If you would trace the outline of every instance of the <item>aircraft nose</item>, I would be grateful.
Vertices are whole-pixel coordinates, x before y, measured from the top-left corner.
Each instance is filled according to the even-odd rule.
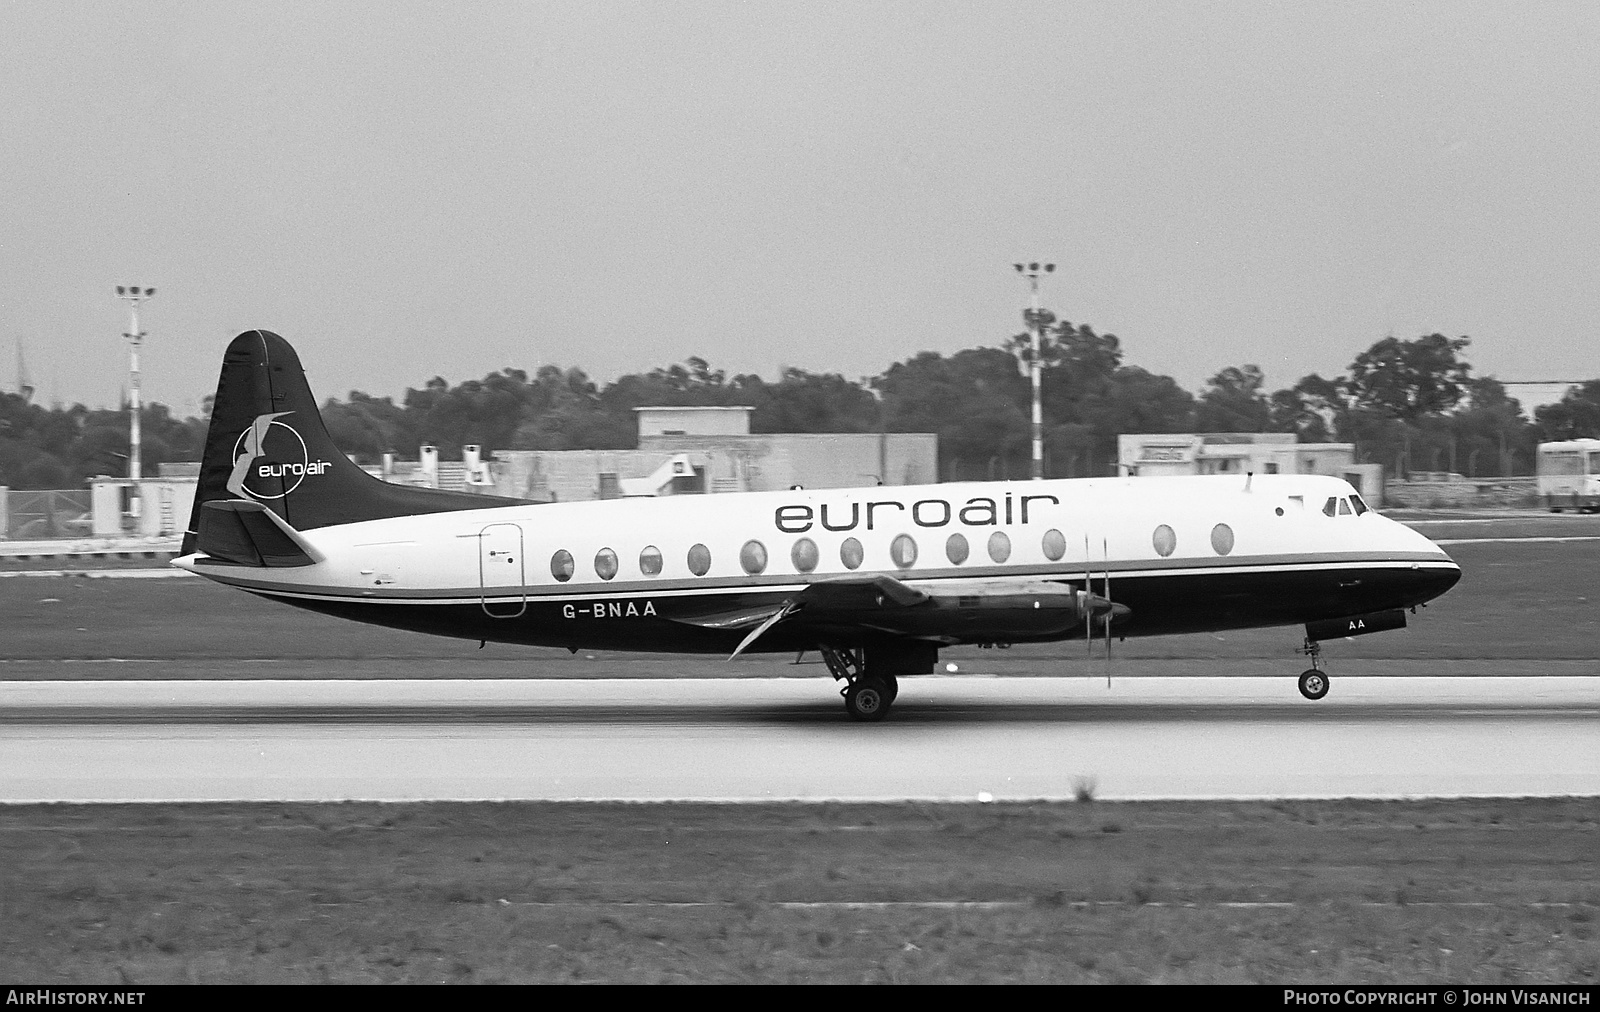
[[[1443,595],[1458,583],[1462,575],[1460,567],[1446,556],[1444,565],[1437,564],[1420,567],[1414,571],[1411,579],[1412,589],[1418,603],[1429,601]]]
[[[1415,539],[1415,549],[1426,553],[1412,564],[1412,569],[1406,582],[1407,594],[1415,605],[1435,599],[1446,593],[1460,581],[1462,574],[1460,567],[1443,549],[1419,532],[1411,531],[1411,537]]]

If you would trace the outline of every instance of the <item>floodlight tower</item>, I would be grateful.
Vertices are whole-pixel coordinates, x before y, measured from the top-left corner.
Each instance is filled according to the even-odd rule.
[[[123,335],[130,345],[130,396],[131,418],[129,469],[129,478],[136,481],[141,478],[140,378],[139,351],[146,334],[139,329],[138,312],[140,303],[155,294],[155,289],[136,286],[116,286],[117,296],[130,303],[130,330]]]
[[[1027,264],[1019,263],[1014,264],[1015,270],[1029,280],[1031,292],[1031,305],[1027,318],[1031,342],[1030,371],[1032,395],[1032,479],[1038,481],[1043,479],[1043,450],[1041,394],[1041,338],[1040,325],[1039,282],[1041,271],[1046,274],[1054,272],[1056,264],[1032,262]]]

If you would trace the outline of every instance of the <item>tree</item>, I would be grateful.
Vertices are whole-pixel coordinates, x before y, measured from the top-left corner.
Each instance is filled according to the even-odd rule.
[[[553,450],[584,449],[623,449],[637,446],[637,425],[630,410],[625,418],[606,411],[596,386],[580,368],[563,369],[548,364],[540,369],[533,384],[535,401],[512,438],[511,448]]]
[[[1195,426],[1200,432],[1265,432],[1272,427],[1272,406],[1263,392],[1264,376],[1258,365],[1248,364],[1223,369],[1209,380],[1207,388],[1201,395],[1196,411]]]
[[[1319,402],[1298,385],[1272,393],[1269,403],[1270,431],[1294,433],[1298,442],[1321,443],[1332,441],[1328,428],[1328,422],[1319,408]],[[1315,377],[1307,377],[1301,380],[1302,385]]]
[[[1355,359],[1345,386],[1357,406],[1375,410],[1406,422],[1414,422],[1423,416],[1447,412],[1461,400],[1466,391],[1471,367],[1457,356],[1471,343],[1469,338],[1448,339],[1436,333],[1411,341],[1402,341],[1389,337],[1377,342]]]
[[[1584,438],[1600,438],[1600,379],[1594,379],[1569,388],[1558,403],[1539,407],[1535,413],[1537,430],[1540,439],[1550,441]]]
[[[1451,469],[1475,478],[1491,474],[1500,476],[1513,474],[1515,458],[1520,454],[1531,459],[1534,435],[1518,401],[1507,396],[1504,385],[1490,376],[1469,380],[1467,402],[1450,417]]]
[[[1022,405],[1028,401],[1027,382],[1020,374],[1012,354],[998,348],[976,348],[960,351],[947,359],[936,352],[924,352],[892,367],[870,382],[881,394],[884,424],[889,432],[937,432],[939,439],[940,473],[947,480],[964,480],[1025,474],[1030,423]]]
[[[1096,334],[1090,325],[1075,326],[1069,320],[1056,322],[1048,310],[1041,310],[1041,403],[1043,416],[1052,424],[1090,424],[1087,406],[1104,398],[1123,360],[1119,339],[1113,334]],[[1012,336],[1006,347],[1019,358],[1025,372],[1032,357],[1031,335],[1025,333]]]
[[[798,432],[811,433],[876,431],[881,417],[879,404],[868,389],[836,373],[816,374],[793,368],[784,369],[780,383],[766,386],[751,420],[752,432]]]
[[[416,452],[422,440],[416,429],[414,416],[387,396],[378,398],[359,391],[351,391],[347,403],[329,399],[322,407],[323,420],[334,443],[346,453],[365,463],[377,462],[385,452],[408,456]]]

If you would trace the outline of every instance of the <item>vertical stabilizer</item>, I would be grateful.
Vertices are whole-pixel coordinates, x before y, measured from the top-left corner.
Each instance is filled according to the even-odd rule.
[[[226,350],[213,404],[194,506],[181,551],[193,553],[203,505],[220,500],[259,503],[296,531],[390,517],[504,506],[522,501],[492,496],[398,486],[368,475],[335,446],[327,432],[296,353],[286,340],[271,332],[255,329],[238,335]]]

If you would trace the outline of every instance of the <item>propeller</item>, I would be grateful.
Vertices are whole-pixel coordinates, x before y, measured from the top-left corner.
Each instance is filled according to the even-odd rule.
[[[1108,539],[1103,538],[1103,556],[1106,567],[1104,575],[1104,595],[1107,605],[1103,618],[1106,656],[1106,669],[1107,689],[1111,684],[1111,668],[1112,654],[1111,629],[1114,608],[1111,596],[1111,573],[1109,565],[1109,556]]]
[[[1096,634],[1095,621],[1099,617],[1100,633],[1104,638],[1107,685],[1109,689],[1111,680],[1113,623],[1117,619],[1131,613],[1127,606],[1116,603],[1111,597],[1112,583],[1108,539],[1103,538],[1102,545],[1103,562],[1105,567],[1102,573],[1102,594],[1098,595],[1093,592],[1094,580],[1091,562],[1090,539],[1085,533],[1085,556],[1084,589],[1082,599],[1086,646],[1086,660],[1091,668],[1094,655],[1093,642]]]

